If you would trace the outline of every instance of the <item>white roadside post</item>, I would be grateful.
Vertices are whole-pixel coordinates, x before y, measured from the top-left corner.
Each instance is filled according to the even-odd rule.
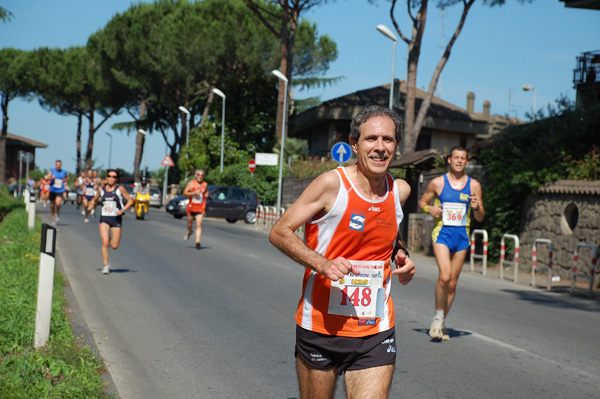
[[[49,338],[51,316],[53,287],[55,266],[56,228],[44,223],[42,227],[42,235],[39,272],[35,326],[34,346],[37,348],[44,346]]]
[[[28,209],[28,226],[29,230],[33,230],[35,225],[36,203],[36,199],[35,195],[31,195],[29,196]]]

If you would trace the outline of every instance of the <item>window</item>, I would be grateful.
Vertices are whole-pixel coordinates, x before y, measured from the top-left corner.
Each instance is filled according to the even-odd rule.
[[[565,209],[561,218],[561,229],[564,234],[572,234],[574,229],[577,227],[579,215],[578,207],[574,203],[570,203]]]
[[[223,200],[227,199],[228,195],[228,188],[226,187],[222,187],[218,189],[213,193],[212,192],[211,197],[218,200]]]

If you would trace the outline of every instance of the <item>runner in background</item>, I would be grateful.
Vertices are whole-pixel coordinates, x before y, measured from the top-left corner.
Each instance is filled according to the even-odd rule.
[[[55,168],[50,170],[47,175],[46,178],[50,180],[50,189],[49,198],[51,207],[52,223],[55,226],[60,219],[60,211],[63,200],[66,193],[67,173],[66,171],[62,170],[62,160],[57,160],[55,164]]]
[[[206,200],[210,194],[206,182],[203,181],[205,173],[203,169],[196,169],[194,178],[188,182],[182,194],[189,197],[189,202],[187,208],[187,225],[188,231],[184,236],[184,240],[187,241],[193,233],[192,227],[195,221],[196,229],[196,239],[195,246],[198,250],[201,246],[202,225],[206,204]]]
[[[109,274],[111,266],[109,262],[109,248],[115,250],[119,248],[122,231],[122,218],[126,211],[132,206],[134,202],[123,186],[119,185],[119,172],[114,169],[108,169],[106,184],[98,190],[97,194],[91,199],[87,210],[93,210],[100,199],[102,203],[101,214],[99,221],[99,230],[101,238],[101,251],[103,263],[102,274]]]
[[[88,170],[84,179],[83,188],[83,209],[85,218],[83,223],[89,223],[90,212],[91,212],[88,208],[90,201],[94,198],[98,191],[98,188],[94,179],[93,178],[93,172],[90,170]]]
[[[419,207],[425,212],[434,216],[434,228],[432,232],[433,248],[439,270],[439,276],[435,288],[435,313],[429,333],[431,337],[443,340],[449,340],[450,336],[445,325],[446,319],[455,298],[457,284],[470,244],[471,209],[476,220],[482,223],[485,213],[483,206],[481,185],[478,181],[466,175],[465,170],[468,160],[467,150],[459,146],[451,148],[450,154],[447,160],[450,170],[442,176],[434,178],[429,184],[419,203]],[[429,205],[433,199],[433,204]]]
[[[83,188],[84,180],[86,175],[85,171],[81,171],[80,174],[75,181],[74,186],[76,188],[77,200],[77,209],[78,209],[82,206],[83,200]],[[81,214],[83,215],[85,214],[85,210],[83,207],[81,210]]]

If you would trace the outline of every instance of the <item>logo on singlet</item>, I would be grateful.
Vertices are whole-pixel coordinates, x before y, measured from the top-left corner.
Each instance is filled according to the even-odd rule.
[[[349,225],[349,229],[357,231],[362,231],[364,230],[365,220],[365,216],[361,214],[353,213],[352,213]]]
[[[370,211],[379,212],[380,212],[380,207],[371,206],[368,210]]]
[[[363,318],[360,318],[358,321],[358,325],[361,326],[372,326],[376,325],[376,320],[371,318],[367,319]]]

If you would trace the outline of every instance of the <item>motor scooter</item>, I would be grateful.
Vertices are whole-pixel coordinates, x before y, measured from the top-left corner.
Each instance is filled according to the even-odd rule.
[[[150,197],[149,193],[141,193],[137,192],[134,206],[136,214],[136,219],[144,220],[144,219],[147,214],[149,209]]]

